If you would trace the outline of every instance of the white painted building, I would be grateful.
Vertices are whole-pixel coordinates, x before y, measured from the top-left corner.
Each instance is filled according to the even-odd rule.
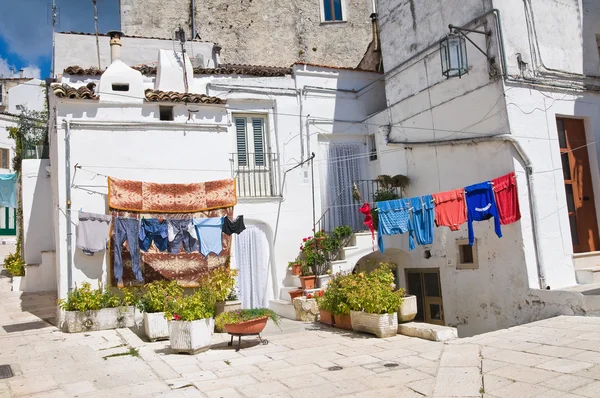
[[[321,197],[331,195],[327,173],[338,166],[329,149],[351,147],[357,174],[346,178],[344,185],[349,186],[357,179],[367,179],[367,151],[364,119],[386,105],[381,74],[348,69],[300,64],[287,68],[244,66],[209,69],[192,67],[187,56],[185,79],[180,54],[166,49],[152,50],[157,68],[139,68],[143,74],[122,62],[131,49],[124,40],[121,55],[113,54],[114,60],[105,72],[91,71],[76,67],[66,67],[59,82],[52,85],[50,100],[51,179],[58,297],[65,297],[69,289],[86,281],[108,283],[108,255],[84,256],[75,246],[75,226],[68,231],[68,202],[71,210],[71,222],[77,224],[77,211],[107,214],[107,176],[123,179],[164,183],[202,182],[237,177],[238,199],[234,214],[244,216],[245,224],[259,229],[258,238],[265,239],[267,264],[259,264],[269,282],[263,297],[267,303],[289,312],[289,296],[282,286],[287,275],[287,264],[296,258],[303,237],[311,234],[313,224],[311,167],[309,163],[289,171],[314,153],[315,215],[318,220],[324,211]],[[186,78],[190,94],[185,103],[185,82]],[[244,134],[244,127],[252,128],[252,134]],[[365,254],[372,249],[369,238]],[[231,263],[236,266],[235,255]]]
[[[492,221],[477,223],[475,229],[474,261],[463,265],[467,224],[454,233],[447,228],[436,228],[434,245],[409,252],[406,236],[386,237],[386,255],[399,264],[399,283],[419,296],[426,321],[459,327],[459,335],[469,335],[507,327],[556,314],[591,313],[600,309],[596,285],[570,288],[578,283],[600,282],[597,209],[600,204],[599,148],[596,144],[600,138],[599,98],[600,76],[598,46],[600,11],[599,2],[588,0],[567,2],[550,0],[505,1],[411,1],[411,7],[401,0],[380,0],[378,9],[388,108],[367,120],[370,133],[375,136],[379,152],[377,160],[372,163],[374,174],[404,174],[412,178],[408,196],[417,196],[450,190],[489,180],[514,171],[517,177],[522,217],[520,222],[502,227],[503,238],[495,237]],[[463,28],[468,58],[468,74],[447,79],[442,73],[440,43],[449,32],[449,24]]]

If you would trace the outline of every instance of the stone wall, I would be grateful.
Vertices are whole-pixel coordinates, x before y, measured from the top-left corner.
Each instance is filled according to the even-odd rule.
[[[221,59],[223,63],[232,63],[287,66],[297,61],[356,68],[365,53],[372,38],[371,22],[372,4],[371,0],[345,0],[346,9],[345,22],[322,23],[320,0],[241,0],[233,2],[229,0],[196,0],[196,29],[201,39],[217,43],[222,46]],[[150,37],[173,38],[175,30],[180,26],[184,28],[189,39],[191,35],[191,0],[146,0],[142,2],[134,0],[121,0],[121,28],[125,34]]]

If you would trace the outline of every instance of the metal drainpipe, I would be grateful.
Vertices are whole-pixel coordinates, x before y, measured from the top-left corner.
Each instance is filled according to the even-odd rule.
[[[298,77],[296,74],[294,79],[295,87],[299,102],[299,127],[300,145],[301,151],[300,162],[304,161],[305,152],[304,143],[303,132],[304,128],[303,123],[303,100],[302,98],[303,94],[303,90],[298,89],[298,83],[297,81]],[[310,139],[310,137],[307,138]]]
[[[527,176],[527,183],[532,224],[532,231],[534,248],[536,255],[536,260],[540,289],[549,289],[546,283],[546,277],[543,259],[543,254],[540,248],[538,223],[539,219],[537,204],[534,194],[533,166],[532,162],[525,152],[517,139],[510,135],[498,135],[485,137],[458,139],[454,140],[442,141],[408,142],[396,142],[388,141],[388,145],[402,145],[406,146],[425,145],[435,146],[446,145],[474,142],[472,143],[496,141],[510,142],[513,146],[525,165],[525,169]]]
[[[72,277],[72,235],[71,212],[71,192],[70,149],[70,121],[66,120],[65,137],[65,165],[66,199],[66,213],[67,245],[67,269],[68,289],[69,293],[72,289],[73,284]]]

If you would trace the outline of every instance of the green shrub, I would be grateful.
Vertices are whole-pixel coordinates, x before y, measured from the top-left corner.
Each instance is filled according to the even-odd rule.
[[[235,324],[260,318],[267,317],[273,321],[277,326],[281,322],[279,317],[276,313],[269,309],[260,308],[258,309],[250,309],[227,312],[222,313],[216,317],[216,328],[223,329],[225,325]]]
[[[344,275],[338,274],[333,276],[328,284],[327,288],[323,294],[316,297],[319,309],[327,311],[335,315],[347,315],[350,313],[350,309],[347,296],[348,292],[352,287],[352,280],[353,275]]]
[[[205,275],[202,279],[200,283],[203,286],[210,287],[215,292],[216,301],[225,301],[235,288],[236,280],[235,279],[239,272],[235,269],[231,269],[227,267],[218,267]]]
[[[368,274],[362,272],[351,276],[348,283],[351,288],[345,290],[347,302],[350,309],[356,311],[362,311],[373,314],[378,314],[393,313],[397,312],[401,304],[404,293],[402,289],[395,291],[394,276],[388,264],[383,263],[380,267]]]
[[[80,287],[76,287],[67,294],[67,298],[58,301],[59,306],[62,310],[69,311],[78,311],[99,310],[105,308],[113,308],[133,305],[137,302],[134,291],[130,289],[124,288],[117,294],[111,292],[109,288],[104,288],[99,284],[97,289],[92,289],[90,283],[84,282]]]
[[[331,234],[338,239],[340,241],[341,241],[351,236],[353,232],[351,227],[349,226],[337,226],[339,227],[335,227]]]
[[[21,257],[19,250],[14,253],[10,254],[5,258],[4,263],[4,268],[13,276],[24,276],[25,274],[24,262]]]
[[[214,317],[216,304],[216,295],[214,290],[206,286],[204,286],[196,291],[194,294],[177,298],[171,298],[167,303],[165,314],[165,318],[169,320],[194,321]]]
[[[155,281],[145,285],[143,293],[140,298],[137,306],[141,312],[152,313],[157,313],[164,312],[166,309],[168,301],[171,299],[179,298],[183,296],[183,288],[175,281]]]

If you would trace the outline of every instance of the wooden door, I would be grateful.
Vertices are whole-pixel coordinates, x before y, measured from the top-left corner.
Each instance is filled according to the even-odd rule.
[[[409,294],[414,294],[417,298],[417,304],[418,312],[415,320],[435,324],[444,325],[443,303],[441,290],[441,286],[439,274],[439,269],[415,269],[406,271],[407,283],[407,290]]]
[[[592,181],[589,162],[588,148],[583,120],[575,119],[557,118],[557,125],[567,204],[574,253],[580,253],[600,250],[600,242]]]

